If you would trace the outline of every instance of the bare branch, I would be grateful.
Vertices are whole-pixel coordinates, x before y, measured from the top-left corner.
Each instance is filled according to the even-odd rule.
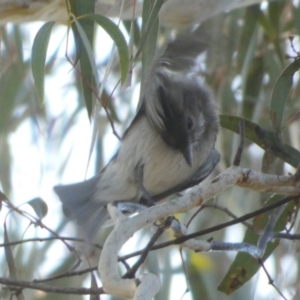
[[[278,220],[286,205],[281,205],[283,206],[278,207],[273,211],[271,215],[268,223],[261,237],[259,238],[258,243],[257,245],[260,250],[264,253],[268,243],[273,237],[273,231],[276,224]]]
[[[214,251],[232,251],[243,252],[247,253],[256,258],[260,258],[263,254],[261,250],[257,247],[251,244],[247,243],[230,243],[213,241],[211,243],[211,250]]]
[[[240,143],[238,148],[233,163],[234,166],[240,166],[241,159],[243,151],[245,139],[245,126],[244,121],[245,120],[241,119],[240,124]]]
[[[229,216],[234,219],[238,219],[238,216],[237,216],[231,212],[228,208],[221,206],[217,204],[205,204],[201,206],[203,207],[201,208],[214,208],[224,212],[225,213]],[[242,222],[240,222],[248,228],[253,231],[255,231],[254,227],[250,224],[244,221]]]
[[[102,249],[102,246],[98,244],[93,243],[89,243],[86,239],[83,239],[71,237],[57,236],[53,236],[55,237],[39,238],[32,238],[15,241],[7,243],[0,243],[0,247],[11,246],[25,243],[32,242],[43,242],[55,240],[66,240],[70,241],[81,242],[86,244],[88,243],[96,248],[101,249]]]
[[[278,293],[284,300],[288,300],[287,299],[279,289],[274,283],[274,281],[265,267],[263,262],[260,258],[259,262],[264,271],[268,278],[269,282],[269,284],[273,286],[274,288]]]
[[[210,228],[189,234],[182,237],[177,238],[177,239],[170,242],[165,243],[165,244],[169,243],[172,244],[171,242],[175,243],[180,244],[186,240],[204,235],[209,233],[215,231],[237,224],[252,218],[256,216],[264,213],[281,206],[289,202],[294,200],[296,197],[288,196],[290,197],[286,197],[281,200],[277,202],[262,208],[250,213],[246,214],[243,216],[228,222],[227,222],[211,227]]]
[[[117,265],[118,259],[118,253],[123,245],[135,232],[143,227],[155,222],[156,220],[165,218],[174,214],[186,212],[192,208],[201,205],[210,198],[220,193],[227,188],[233,185],[241,186],[257,190],[263,190],[280,187],[286,187],[290,188],[290,195],[299,195],[299,183],[294,180],[293,176],[280,176],[265,174],[241,168],[236,166],[232,166],[218,176],[209,183],[203,183],[191,189],[191,191],[184,196],[170,202],[162,203],[148,209],[129,219],[122,214],[117,208],[109,204],[108,209],[115,224],[115,228],[106,240],[100,259],[98,268],[100,273],[105,290],[110,294],[117,296],[137,299],[145,299],[136,297],[140,286],[136,284],[136,280],[132,279],[121,279]],[[211,243],[190,239],[199,235],[199,232],[177,238],[176,242],[193,249],[202,249],[207,252],[211,247]],[[152,282],[149,281],[150,287],[152,284],[152,289],[146,292],[154,296],[158,290],[156,277],[151,277]],[[270,209],[278,207],[294,199],[294,197],[286,197],[285,199],[268,207]],[[251,250],[254,256],[260,257],[261,250],[254,246],[255,250]],[[249,214],[244,217],[243,221],[254,215]],[[260,210],[261,214],[266,208]]]
[[[89,268],[84,269],[77,271],[71,271],[65,272],[61,274],[51,277],[50,277],[43,279],[37,279],[33,280],[33,282],[38,283],[46,282],[55,280],[68,277],[77,276],[78,276],[98,270],[97,269],[97,267],[91,267]]]
[[[283,239],[292,240],[300,240],[300,234],[296,234],[284,233],[274,233],[273,236],[273,238]]]
[[[132,266],[130,270],[128,270],[126,274],[122,277],[125,278],[133,278],[136,272],[141,265],[145,260],[147,258],[148,254],[152,247],[158,239],[170,225],[171,220],[169,219],[173,217],[170,217],[165,220],[165,221],[157,230],[150,240],[147,245],[142,252],[140,257],[136,263]]]
[[[105,291],[101,288],[96,289],[82,288],[63,288],[45,285],[43,284],[37,283],[21,280],[15,280],[7,278],[0,277],[0,283],[7,286],[6,288],[15,287],[22,288],[26,288],[39,290],[51,293],[69,294],[88,295],[96,295],[103,294],[104,292]]]
[[[294,178],[293,176],[275,175],[267,174],[254,171],[250,170],[242,169],[242,178],[237,181],[236,185],[258,191],[266,191],[271,192],[269,191],[275,192],[279,194],[297,195],[299,194],[300,186],[299,182],[295,182]]]

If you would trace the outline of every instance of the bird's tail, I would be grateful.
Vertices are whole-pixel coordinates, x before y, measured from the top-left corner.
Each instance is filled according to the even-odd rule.
[[[197,57],[207,49],[209,44],[207,40],[204,38],[202,33],[194,32],[196,33],[192,33],[184,35],[179,35],[175,40],[168,43],[163,53],[155,63],[154,63],[152,72],[156,72],[158,70],[162,67],[164,67],[174,72],[190,72],[195,65],[195,61]]]
[[[107,221],[109,218],[106,207],[99,202],[93,200],[93,195],[97,184],[99,180],[99,176],[95,176],[88,180],[81,182],[73,184],[65,185],[58,185],[54,187],[54,190],[57,195],[62,203],[64,213],[68,218],[75,219],[78,225],[81,225],[87,235],[87,239],[92,240],[92,239],[98,231],[105,221]]]

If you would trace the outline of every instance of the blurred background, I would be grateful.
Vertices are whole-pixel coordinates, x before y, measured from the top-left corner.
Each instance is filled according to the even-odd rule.
[[[87,96],[87,88],[82,81],[82,73],[74,66],[78,57],[78,41],[70,31],[66,18],[64,22],[60,20],[53,25],[49,42],[44,70],[44,93],[41,97],[35,83],[32,72],[32,64],[37,58],[32,49],[36,35],[45,22],[35,21],[23,23],[21,18],[15,24],[7,17],[0,27],[0,189],[12,204],[3,202],[0,213],[0,231],[3,238],[0,250],[0,263],[1,277],[40,282],[57,287],[91,287],[101,286],[101,280],[96,271],[86,270],[97,265],[100,249],[91,247],[78,264],[78,258],[64,243],[74,246],[80,254],[83,249],[82,243],[57,238],[56,234],[61,237],[77,237],[79,229],[63,217],[60,203],[52,189],[55,184],[81,181],[94,175],[106,164],[116,151],[119,141],[112,129],[111,120],[120,137],[134,116],[139,100],[139,92],[145,68],[143,56],[131,59],[129,76],[120,84],[120,66],[118,52],[109,34],[101,27],[95,25],[93,48],[93,57],[97,72],[101,94]],[[208,50],[199,57],[200,72],[207,85],[213,90],[220,115],[238,116],[249,120],[268,131],[273,130],[270,118],[270,105],[275,84],[283,71],[293,60],[286,56],[299,57],[300,10],[298,1],[264,1],[251,6],[222,12],[202,22],[199,26],[208,45]],[[155,300],[226,299],[283,299],[269,282],[265,272],[260,269],[252,279],[229,296],[217,289],[236,256],[236,252],[194,253],[184,248],[180,255],[179,246],[171,246],[150,253],[140,272],[152,272],[160,276],[163,285]],[[210,201],[190,224],[189,232],[204,229],[232,219],[223,208],[226,208],[238,217],[259,208],[270,198],[270,194],[233,187]],[[300,284],[298,242],[281,241],[266,261],[265,265],[275,284],[287,299],[300,299]],[[295,170],[292,165],[262,149],[251,138],[246,140],[241,166],[255,170],[276,174],[287,174]],[[299,118],[300,107],[299,96],[299,73],[296,72],[283,112],[282,141],[295,149],[300,149]],[[222,120],[221,127],[216,146],[222,157],[212,176],[217,175],[231,165],[239,143],[239,135],[232,131],[225,116]],[[130,55],[136,54],[145,32],[145,15],[132,20],[113,19],[127,43]],[[2,286],[0,294],[1,299],[84,299],[100,299],[94,296],[70,295],[48,293],[37,290],[25,289],[20,293]],[[247,228],[240,224],[200,237],[204,240],[213,237],[216,241],[242,242]],[[195,23],[187,27],[161,26],[157,32],[157,39],[147,41],[153,49],[158,49],[177,34],[187,32]],[[156,229],[152,226],[136,234],[121,251],[122,255],[131,253],[144,247]],[[182,222],[188,222],[196,210],[177,216]],[[297,232],[298,220],[295,214],[288,222],[293,225],[290,233]],[[101,246],[111,228],[100,233],[96,241]],[[167,241],[173,237],[167,231],[157,242]],[[38,226],[34,218],[41,219],[44,226]],[[102,294],[101,299],[117,299]],[[138,1],[137,15],[143,4]],[[43,281],[62,274],[58,279]],[[131,258],[127,263],[132,264],[137,258]],[[8,242],[24,241],[8,246]],[[1,193],[1,201],[6,197]]]

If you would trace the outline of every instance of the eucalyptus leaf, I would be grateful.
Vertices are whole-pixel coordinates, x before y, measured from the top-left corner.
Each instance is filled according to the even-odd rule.
[[[153,60],[155,55],[157,44],[158,31],[159,27],[158,14],[163,2],[162,0],[160,0],[153,2],[147,1],[144,2],[143,7],[142,17],[143,21],[142,26],[142,34],[135,58],[136,60],[142,52],[142,67],[141,86],[142,91],[144,86],[144,85],[148,72],[153,64]],[[142,93],[140,93],[140,97],[138,106],[140,107],[142,102]]]
[[[94,52],[89,49],[93,49],[94,43],[94,22],[84,17],[88,14],[94,13],[95,9],[95,0],[87,0],[83,1],[73,0],[69,1],[70,6],[72,26],[73,31],[75,40],[76,50],[76,56],[75,65],[79,60],[80,68],[80,74],[84,99],[89,119],[91,118],[94,102],[93,102],[95,90],[98,91],[99,82],[97,74],[93,65],[95,65],[92,52]],[[78,31],[79,25],[80,29]]]
[[[270,111],[271,121],[277,143],[281,146],[282,140],[281,142],[282,125],[286,102],[293,84],[293,77],[295,73],[300,69],[300,59],[296,59],[296,60],[285,68],[278,78],[274,86],[271,98],[270,107]]]
[[[94,21],[105,30],[115,43],[117,47],[120,60],[121,74],[121,82],[124,83],[128,74],[129,70],[129,52],[127,44],[125,39],[121,31],[117,25],[114,22],[107,18],[103,16],[94,14],[90,14],[86,16],[86,17]]]
[[[32,68],[32,72],[39,99],[42,104],[44,100],[44,85],[45,69],[45,65],[47,50],[51,33],[55,22],[48,22],[43,25],[35,36],[32,48],[31,59]]]
[[[297,167],[299,163],[300,159],[300,152],[296,149],[290,146],[291,145],[284,144],[283,147],[279,147],[272,132],[264,129],[257,124],[246,119],[240,117],[228,115],[220,115],[220,120],[221,126],[230,130],[234,132],[239,133],[239,128],[240,120],[243,119],[245,124],[245,137],[253,142],[262,148],[262,149],[270,151],[274,155],[280,158],[291,165]]]
[[[12,250],[11,251],[11,246],[7,245],[3,248],[5,248],[5,252],[6,260],[8,265],[9,273],[11,278],[16,279],[17,277],[17,272],[15,264],[15,262]],[[4,243],[7,244],[10,242],[8,234],[6,225],[4,225]]]
[[[260,265],[256,259],[248,254],[244,253],[238,253],[234,261],[231,265],[227,273],[217,289],[229,295],[239,288],[253,277],[258,271],[260,269]],[[286,227],[287,222],[288,224],[291,212],[295,211],[295,201],[291,201],[293,202],[288,203],[279,218],[274,229],[276,233],[277,232],[284,230]],[[253,225],[257,231],[263,230],[267,224],[269,218],[268,215],[272,212],[260,215],[254,218]],[[248,229],[244,237],[243,242],[248,243],[253,245],[257,245],[260,235],[253,231]],[[262,259],[263,262],[269,257],[279,244],[278,240],[269,242],[266,250]],[[265,203],[264,207],[270,205],[282,199],[282,195],[274,195]],[[299,207],[299,203],[297,209],[297,211]]]

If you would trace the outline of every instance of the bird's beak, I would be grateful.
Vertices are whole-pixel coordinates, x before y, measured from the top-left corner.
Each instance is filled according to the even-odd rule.
[[[187,147],[184,148],[182,152],[185,159],[187,163],[191,166],[192,166],[193,157],[191,144],[189,143]]]

